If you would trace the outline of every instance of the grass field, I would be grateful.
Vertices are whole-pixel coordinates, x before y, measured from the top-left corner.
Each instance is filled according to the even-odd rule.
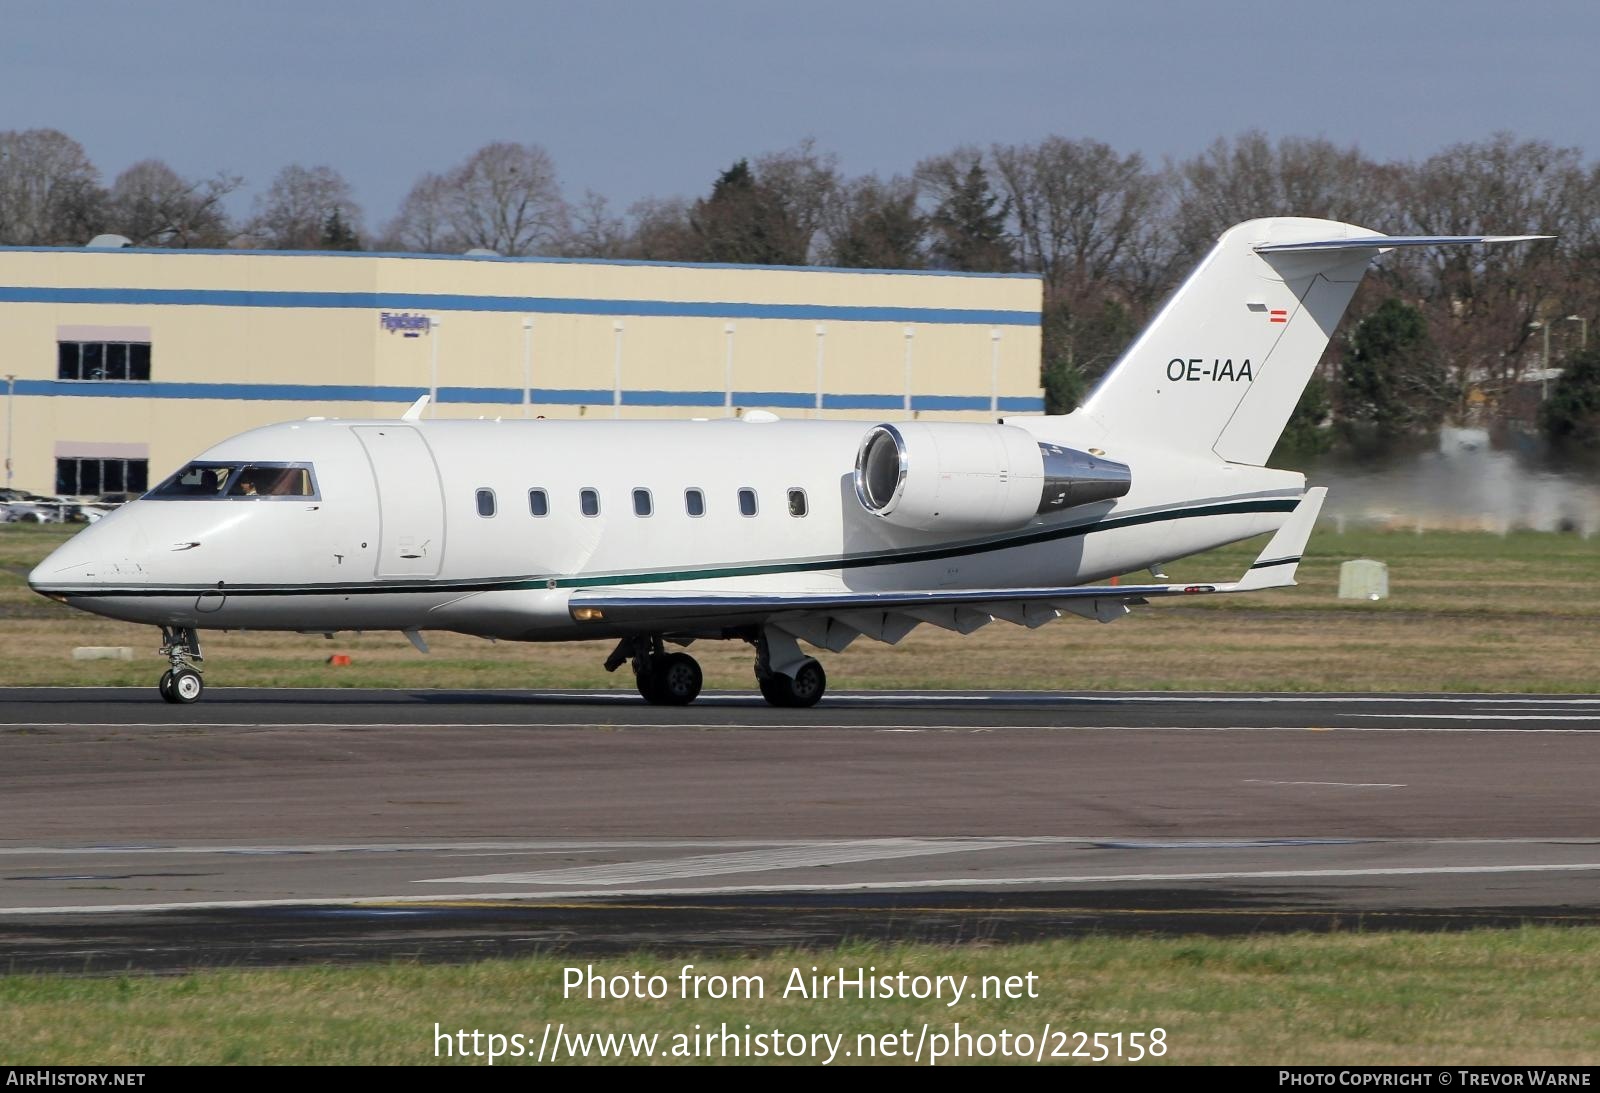
[[[843,1050],[858,1051],[857,1034],[911,1031],[913,1048],[924,1024],[948,1035],[957,1021],[968,1033],[1067,1031],[1069,1039],[1048,1038],[1048,1049],[1081,1047],[1070,1033],[1117,1032],[1164,1030],[1166,1055],[1146,1062],[1189,1064],[1596,1064],[1600,1057],[1600,930],[1528,928],[1455,934],[1377,934],[1291,935],[1228,940],[1095,938],[1003,947],[849,946],[834,952],[788,952],[743,959],[650,956],[592,961],[597,975],[661,974],[670,988],[662,1001],[564,999],[562,968],[592,962],[551,957],[450,966],[397,965],[209,972],[173,977],[98,979],[15,977],[0,979],[0,1062],[36,1064],[312,1063],[408,1064],[461,1061],[435,1058],[434,1028],[523,1035],[534,1052],[547,1022],[577,1033],[659,1033],[658,1054],[671,1049],[673,1034],[721,1028],[844,1035]],[[781,998],[793,968],[808,976],[812,968],[873,968],[876,974],[968,975],[971,994],[960,1002]],[[765,998],[739,1001],[682,1000],[679,972],[690,961],[696,974],[761,976]],[[1023,976],[1036,974],[1036,998],[973,998],[982,975]]]
[[[1600,541],[1571,534],[1381,531],[1339,533],[1324,528],[1311,541],[1298,588],[1245,596],[1151,604],[1108,626],[1068,617],[1034,632],[999,622],[965,638],[924,626],[896,647],[861,639],[842,655],[822,654],[834,687],[1036,688],[1581,692],[1600,691]],[[420,656],[399,634],[338,635],[333,641],[298,634],[204,633],[211,685],[297,685],[438,688],[633,687],[627,672],[609,676],[600,668],[610,642],[530,646],[430,633],[431,656]],[[152,684],[161,669],[156,629],[101,620],[45,600],[26,589],[26,572],[69,532],[60,528],[0,525],[0,650],[9,684]],[[1339,563],[1364,556],[1388,563],[1392,598],[1378,604],[1336,599]],[[697,644],[708,688],[750,689],[752,652],[740,642]],[[1169,566],[1176,580],[1235,579],[1260,549],[1257,541]],[[136,661],[73,663],[71,649],[83,645],[133,646]],[[351,666],[332,668],[325,661],[335,651],[352,656]]]

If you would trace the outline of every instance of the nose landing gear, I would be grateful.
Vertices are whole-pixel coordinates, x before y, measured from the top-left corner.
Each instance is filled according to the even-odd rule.
[[[201,697],[204,687],[200,666],[203,662],[196,631],[187,627],[174,627],[162,626],[163,644],[159,652],[168,658],[171,666],[160,678],[158,689],[163,699],[170,703],[183,704],[193,703]]]

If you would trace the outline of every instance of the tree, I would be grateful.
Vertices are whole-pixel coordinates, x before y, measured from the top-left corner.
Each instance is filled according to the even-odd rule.
[[[1041,384],[1045,391],[1046,413],[1064,414],[1076,409],[1092,386],[1114,363],[1136,331],[1130,313],[1119,301],[1107,298],[1091,301],[1087,297],[1075,305],[1062,297],[1046,301],[1042,317]]]
[[[568,233],[568,209],[560,191],[552,157],[539,145],[496,141],[481,148],[445,175],[439,195],[452,238],[464,249],[484,248],[509,257],[557,252]]]
[[[281,170],[266,193],[255,200],[255,212],[245,232],[258,246],[283,250],[314,250],[323,246],[330,220],[336,216],[349,232],[359,237],[362,212],[354,200],[351,188],[339,173],[327,166],[307,167],[295,164]]]
[[[138,162],[118,175],[109,193],[107,225],[137,246],[187,248],[218,248],[227,246],[235,233],[222,202],[243,184],[240,178],[221,174],[201,182],[184,179],[163,161],[152,159]]]
[[[1142,158],[1136,153],[1124,157],[1102,142],[1051,137],[1035,145],[996,146],[990,154],[1009,206],[1015,215],[1020,266],[1043,275],[1048,291],[1081,294],[1118,280],[1124,256],[1131,250],[1143,225],[1153,217],[1158,197],[1156,180],[1145,171]]]
[[[1600,457],[1600,345],[1569,355],[1563,373],[1554,383],[1540,411],[1540,429],[1553,453],[1564,459],[1593,465]]]
[[[604,196],[591,190],[586,192],[584,198],[571,212],[568,234],[561,247],[562,253],[570,257],[612,259],[627,257],[630,242],[625,221],[611,213],[609,203]]]
[[[967,148],[947,156],[921,163],[916,175],[938,199],[930,218],[931,234],[930,254],[937,267],[969,272],[1009,272],[1015,268],[1013,250],[1006,229],[1012,206],[993,192],[979,154]]]
[[[362,249],[360,237],[354,229],[345,222],[339,209],[336,208],[328,214],[319,243],[319,249],[327,251],[357,251]]]
[[[925,265],[923,246],[927,231],[927,219],[918,210],[916,185],[909,180],[897,177],[885,183],[874,176],[865,176],[843,187],[833,209],[833,223],[828,230],[828,242],[824,259],[828,265],[847,268],[890,269],[919,269]]]
[[[80,245],[103,229],[106,195],[99,183],[99,174],[80,144],[60,131],[49,129],[0,132],[0,245]]]
[[[1372,428],[1380,442],[1391,443],[1437,429],[1452,401],[1447,379],[1430,342],[1426,320],[1420,310],[1396,298],[1387,299],[1362,321],[1350,336],[1351,348],[1341,367],[1341,418],[1347,422]]]
[[[1321,375],[1313,375],[1307,384],[1268,462],[1269,466],[1303,465],[1314,461],[1332,448],[1333,436],[1328,426],[1332,408],[1328,385]]]
[[[698,243],[698,261],[800,266],[809,262],[812,239],[822,222],[836,181],[830,162],[817,158],[806,143],[796,152],[774,154],[759,161],[759,172],[745,159],[738,160],[718,177],[709,196],[695,202],[689,214],[689,226]]]
[[[386,250],[422,253],[458,253],[465,249],[454,233],[449,220],[448,184],[445,177],[427,172],[415,183],[403,201],[395,218],[385,227],[382,248]]]

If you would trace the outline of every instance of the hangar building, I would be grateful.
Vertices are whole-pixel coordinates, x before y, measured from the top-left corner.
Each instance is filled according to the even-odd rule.
[[[995,415],[1043,412],[1039,380],[1041,283],[1036,277],[459,256],[71,248],[0,248],[0,395],[5,397],[6,486],[71,495],[142,491],[209,445],[253,426],[310,416],[395,417],[421,394],[432,393],[435,417],[709,417],[763,410],[786,416],[992,420]]]

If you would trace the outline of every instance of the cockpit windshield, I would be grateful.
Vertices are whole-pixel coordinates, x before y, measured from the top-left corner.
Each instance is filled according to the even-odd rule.
[[[148,493],[145,498],[166,500],[227,498],[232,499],[271,498],[316,499],[318,495],[312,465],[303,463],[270,463],[236,464],[209,462],[196,462],[188,465]]]

